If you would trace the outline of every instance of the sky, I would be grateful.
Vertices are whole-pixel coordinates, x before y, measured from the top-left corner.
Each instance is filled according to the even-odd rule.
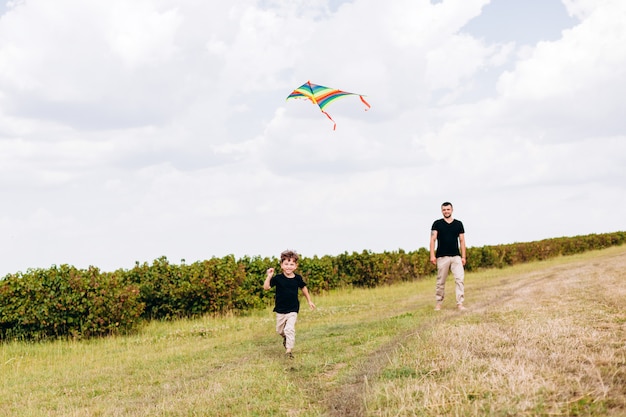
[[[226,2],[173,0],[3,0],[0,5],[0,276],[63,264],[112,272],[163,257],[175,264],[227,256],[274,257],[289,247],[308,257],[358,252],[411,251],[428,247],[431,223],[441,217],[441,202],[453,202],[455,218],[463,221],[467,245],[475,247],[626,230],[626,120],[621,102],[626,93],[626,4],[621,0],[241,0]],[[363,95],[372,108],[366,111],[357,96],[346,96],[326,107],[337,127],[309,100],[285,100],[289,93],[307,81]]]

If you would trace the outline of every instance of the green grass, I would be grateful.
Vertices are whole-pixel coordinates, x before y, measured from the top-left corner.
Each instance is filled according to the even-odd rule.
[[[488,416],[626,416],[626,259],[626,247],[617,247],[601,251],[466,275],[466,313],[454,309],[453,281],[447,282],[448,297],[441,312],[434,312],[434,279],[373,289],[351,289],[313,296],[318,309],[310,312],[304,303],[298,320],[295,359],[285,359],[281,339],[274,332],[274,314],[268,309],[245,316],[147,323],[136,335],[80,341],[58,341],[43,343],[12,342],[0,345],[0,416]]]

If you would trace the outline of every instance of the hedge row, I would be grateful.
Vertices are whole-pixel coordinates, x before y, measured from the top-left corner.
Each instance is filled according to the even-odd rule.
[[[24,274],[7,275],[0,283],[0,339],[38,339],[52,337],[89,337],[105,335],[132,329],[139,321],[144,309],[137,285],[129,285],[123,275],[118,273],[106,274],[92,267],[86,270],[81,270],[65,265],[48,269],[33,269]]]
[[[9,274],[0,281],[0,340],[15,339],[39,339],[65,337],[82,338],[129,332],[135,330],[142,320],[166,319],[232,312],[241,313],[268,305],[272,301],[273,293],[263,291],[261,287],[268,266],[279,267],[278,258],[244,257],[238,260],[231,256],[215,258],[190,264],[171,264],[164,256],[150,263],[136,264],[133,269],[102,272],[93,266],[84,271],[65,265],[48,269],[30,269],[25,273]],[[422,248],[413,252],[398,251],[378,253],[366,252],[306,258],[300,259],[299,268],[311,292],[318,293],[344,287],[372,287],[419,279],[435,274],[435,268],[429,261],[428,249]],[[521,263],[620,245],[626,241],[626,232],[549,239],[533,242],[468,248],[467,271],[487,268],[499,268]]]
[[[567,237],[547,239],[539,241],[492,246],[485,246],[478,248],[468,248],[466,268],[468,271],[485,268],[500,268],[526,262],[545,260],[553,257],[570,255],[621,245],[626,242],[626,232],[615,232],[606,234],[593,234],[581,236]]]

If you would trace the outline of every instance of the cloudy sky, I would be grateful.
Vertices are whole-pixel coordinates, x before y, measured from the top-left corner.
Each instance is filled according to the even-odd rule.
[[[176,0],[1,0],[0,11],[0,275],[66,263],[83,269],[92,264],[108,272],[165,256],[174,264],[225,256],[277,256],[284,248],[294,248],[307,257],[367,251],[415,250],[428,245],[431,222],[440,217],[440,204],[449,199],[455,206],[455,217],[464,222],[469,247],[626,230],[626,118],[621,104],[626,94],[626,2],[619,0],[249,0],[220,1]],[[307,81],[365,95],[372,108],[366,112],[358,97],[345,97],[327,107],[338,129],[310,101],[285,99],[291,91]]]

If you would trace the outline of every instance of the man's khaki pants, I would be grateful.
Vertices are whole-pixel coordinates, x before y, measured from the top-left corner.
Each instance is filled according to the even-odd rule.
[[[436,302],[439,303],[443,302],[445,295],[445,282],[448,276],[451,271],[455,279],[455,286],[456,300],[457,304],[463,304],[464,300],[464,269],[461,258],[460,256],[444,256],[437,258],[437,267],[438,269],[436,285]]]

